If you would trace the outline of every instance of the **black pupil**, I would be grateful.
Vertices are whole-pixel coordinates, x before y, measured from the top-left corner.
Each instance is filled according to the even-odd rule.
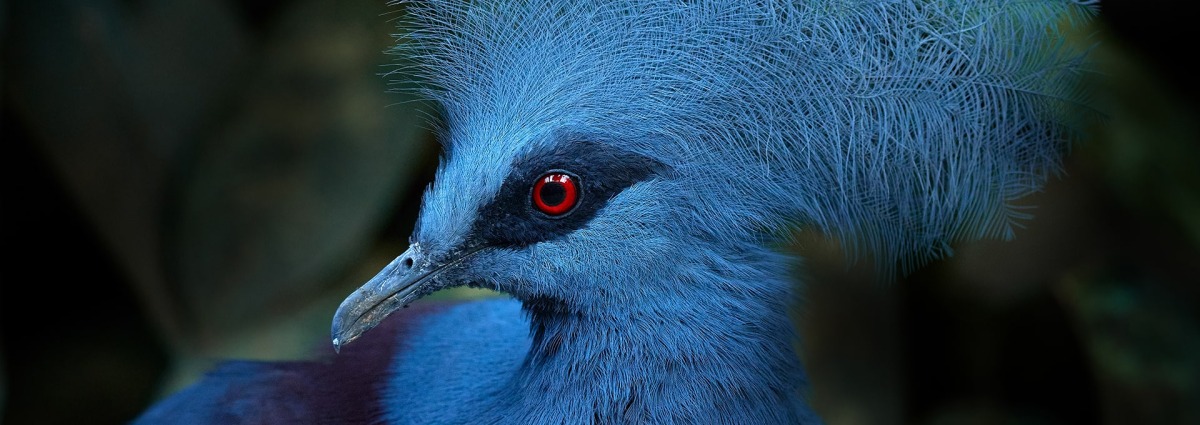
[[[539,194],[543,203],[548,206],[556,206],[564,202],[566,195],[566,191],[562,183],[555,182],[550,182],[543,185]]]

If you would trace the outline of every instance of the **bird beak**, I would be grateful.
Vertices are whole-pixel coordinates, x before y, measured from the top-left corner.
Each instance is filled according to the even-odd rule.
[[[365,284],[348,296],[341,304],[334,315],[331,332],[334,349],[339,352],[342,346],[351,342],[383,321],[388,315],[436,289],[432,283],[445,265],[457,264],[457,260],[444,264],[436,264],[430,261],[418,244],[414,242],[406,251],[391,262]]]

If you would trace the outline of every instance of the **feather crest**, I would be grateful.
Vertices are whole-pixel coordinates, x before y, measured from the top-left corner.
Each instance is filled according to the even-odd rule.
[[[1066,32],[1081,27],[1093,13],[1096,1],[1039,0],[751,1],[708,0],[570,1],[433,0],[408,3],[396,53],[417,62],[394,71],[422,82],[420,90],[442,108],[448,155],[460,148],[514,150],[558,129],[592,135],[663,161],[695,189],[692,206],[715,238],[736,238],[777,233],[794,224],[816,227],[846,242],[850,251],[873,254],[884,269],[908,267],[948,253],[950,244],[961,239],[1011,236],[1011,227],[1023,214],[1012,201],[1039,189],[1056,170],[1073,134],[1071,115],[1089,110],[1075,80],[1087,70],[1086,51],[1065,42]]]

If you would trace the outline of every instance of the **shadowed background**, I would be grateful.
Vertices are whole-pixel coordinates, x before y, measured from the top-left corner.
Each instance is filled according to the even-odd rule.
[[[4,253],[0,273],[0,416],[5,424],[123,424],[159,397],[186,385],[220,358],[301,359],[326,343],[332,313],[341,299],[404,249],[423,188],[433,176],[438,146],[424,124],[431,109],[391,90],[383,74],[405,59],[386,55],[398,10],[379,0],[91,0],[0,1],[3,201],[0,208]],[[1190,17],[1147,2],[1105,0],[1095,29],[1104,45],[1097,53],[1104,75],[1090,80],[1113,120],[1073,150],[1062,177],[1021,204],[1037,206],[1013,242],[987,241],[956,246],[956,254],[887,285],[879,285],[865,263],[846,264],[835,240],[802,231],[792,249],[807,259],[801,280],[807,304],[795,316],[805,339],[802,350],[813,381],[813,404],[830,424],[1200,424],[1200,122],[1197,118],[1197,84],[1174,45],[1190,45]],[[444,297],[488,296],[480,291],[456,290],[434,295]]]

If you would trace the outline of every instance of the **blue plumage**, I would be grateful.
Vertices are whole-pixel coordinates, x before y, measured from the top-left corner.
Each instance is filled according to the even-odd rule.
[[[929,260],[955,238],[1005,236],[1015,215],[1008,202],[1038,188],[1059,162],[1064,113],[1076,112],[1085,99],[1075,90],[1080,57],[1065,45],[1057,25],[1079,23],[1090,10],[1070,1],[775,1],[419,2],[408,7],[418,30],[405,36],[398,50],[426,59],[416,69],[433,88],[427,94],[443,107],[447,122],[446,143],[464,160],[503,167],[516,151],[546,140],[545,133],[564,129],[604,135],[610,142],[667,161],[698,196],[687,203],[700,213],[706,231],[737,241],[797,220],[863,245],[887,264],[898,259]],[[459,182],[452,170],[439,175],[438,181]],[[425,208],[442,206],[435,196]]]
[[[463,1],[435,0],[405,4],[412,31],[403,33],[396,52],[419,61],[396,72],[418,77],[424,94],[441,106],[445,156],[423,202],[411,248],[345,301],[333,320],[334,345],[347,347],[398,308],[439,289],[467,284],[510,293],[512,300],[469,303],[422,316],[401,342],[380,385],[379,415],[390,423],[615,423],[818,423],[805,400],[806,384],[787,314],[793,300],[788,259],[769,248],[796,228],[818,228],[875,257],[886,271],[945,255],[957,239],[1005,236],[1020,213],[1012,204],[1054,173],[1088,101],[1073,82],[1086,70],[1085,52],[1071,47],[1062,28],[1075,28],[1091,16],[1093,1],[1031,1]]]

